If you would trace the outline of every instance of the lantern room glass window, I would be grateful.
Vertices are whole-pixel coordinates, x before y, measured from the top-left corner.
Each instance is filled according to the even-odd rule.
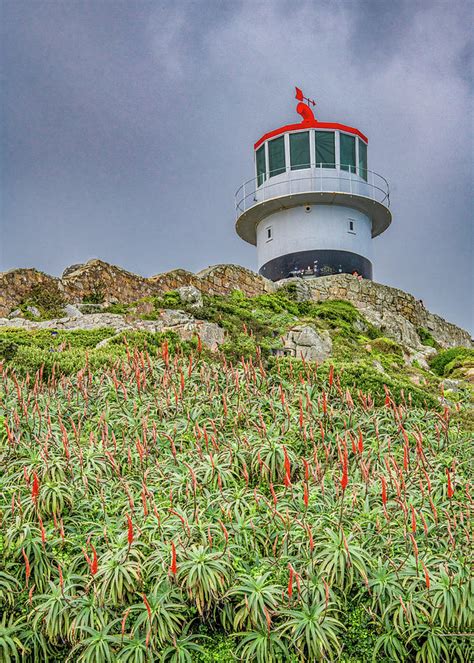
[[[290,144],[290,152],[291,170],[310,168],[310,155],[309,132],[301,132],[297,133],[289,134]]]
[[[355,137],[340,132],[340,158],[341,170],[345,170],[354,173],[356,172],[356,152]]]
[[[284,136],[268,141],[269,176],[272,177],[284,173],[286,169],[285,158],[285,149]]]
[[[266,177],[266,170],[265,147],[265,143],[256,151],[256,160],[257,182],[257,186],[259,186],[265,181]]]
[[[367,147],[366,143],[359,138],[358,140],[359,156],[358,169],[358,173],[360,177],[367,181]]]
[[[335,155],[335,136],[334,132],[322,131],[315,131],[315,143],[316,167],[335,168],[336,164]]]

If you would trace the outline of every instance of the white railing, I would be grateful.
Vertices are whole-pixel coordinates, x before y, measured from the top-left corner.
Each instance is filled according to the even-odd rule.
[[[271,177],[266,177],[263,181],[263,175],[250,179],[240,186],[235,195],[236,214],[237,218],[247,210],[262,202],[275,198],[295,194],[318,192],[338,192],[367,197],[389,207],[390,203],[390,197],[389,184],[384,177],[373,171],[366,170],[366,179],[351,171],[333,168],[312,166],[308,168],[296,170],[287,169]]]

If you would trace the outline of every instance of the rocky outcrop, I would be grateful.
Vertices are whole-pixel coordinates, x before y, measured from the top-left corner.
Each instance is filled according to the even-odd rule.
[[[224,341],[225,333],[223,329],[216,324],[205,321],[200,321],[181,311],[171,310],[162,310],[158,320],[152,320],[132,319],[122,315],[106,313],[88,314],[38,322],[18,318],[14,320],[4,318],[0,318],[0,327],[18,327],[28,330],[48,329],[55,330],[88,330],[100,328],[109,328],[121,332],[128,330],[138,330],[154,332],[174,331],[182,340],[190,340],[198,334],[203,344],[212,351],[216,351]]]
[[[131,303],[143,298],[184,287],[194,287],[202,293],[217,294],[227,294],[237,289],[250,296],[271,292],[274,286],[271,282],[245,268],[232,265],[219,265],[208,268],[196,274],[180,269],[150,277],[143,277],[97,259],[65,269],[61,278],[52,277],[33,269],[19,269],[0,273],[0,316],[8,316],[10,312],[27,300],[35,289],[48,287],[55,290],[71,304],[78,304],[83,302],[111,304],[118,303]]]
[[[202,292],[194,286],[191,285],[187,286],[183,286],[177,289],[177,291],[180,297],[181,301],[191,308],[199,308],[203,306],[203,301]]]
[[[334,299],[348,301],[358,308],[367,320],[380,329],[386,336],[413,348],[423,349],[418,331],[422,328],[427,330],[441,347],[451,347],[460,346],[471,347],[472,343],[469,333],[435,314],[430,313],[419,300],[404,291],[367,280],[361,280],[347,273],[311,279],[286,279],[275,284],[276,288],[286,287],[291,284],[299,300],[319,302]]]
[[[322,362],[331,355],[332,347],[332,342],[328,332],[318,332],[312,327],[308,325],[300,325],[294,327],[287,332],[283,338],[283,343],[286,353],[298,358],[302,358],[308,361],[313,361]]]
[[[471,346],[470,334],[429,311],[411,295],[400,290],[345,274],[307,279],[289,279],[274,283],[247,269],[233,265],[215,265],[195,274],[179,269],[147,278],[142,277],[100,260],[92,260],[84,264],[78,264],[66,269],[61,278],[55,278],[33,269],[19,269],[0,274],[0,316],[6,317],[25,302],[32,304],[31,295],[48,289],[49,296],[76,306],[86,303],[91,307],[99,304],[130,303],[140,301],[141,313],[145,314],[151,305],[145,298],[156,295],[160,296],[171,290],[181,290],[183,302],[193,298],[197,308],[200,300],[196,292],[217,295],[226,295],[235,290],[240,290],[249,297],[272,292],[291,284],[298,299],[317,302],[333,299],[345,300],[354,304],[369,321],[382,330],[385,335],[414,349],[422,349],[419,333],[420,328],[427,330],[441,347]]]

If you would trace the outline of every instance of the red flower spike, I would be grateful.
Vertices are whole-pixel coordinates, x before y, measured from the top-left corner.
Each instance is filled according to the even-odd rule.
[[[46,534],[43,522],[40,516],[38,516],[38,518],[40,526],[41,536],[42,544],[44,545],[46,541]]]
[[[272,483],[270,481],[270,491],[273,499],[274,507],[275,509],[277,505],[277,497]]]
[[[450,500],[453,496],[455,491],[452,484],[451,477],[450,473],[448,469],[446,469],[447,479],[447,495]]]
[[[61,567],[58,563],[59,580],[61,590],[63,590],[64,584],[63,576]]]
[[[128,542],[129,548],[132,544],[134,539],[134,533],[132,520],[129,514],[127,514],[128,528],[128,534],[127,539],[128,537]]]
[[[91,575],[95,575],[97,573],[98,567],[98,560],[97,553],[95,548],[91,543],[91,547],[93,552],[93,556],[92,560],[90,564],[90,569]]]
[[[288,564],[289,573],[288,590],[287,588],[289,598],[291,599],[293,594],[293,580],[294,572],[292,567],[291,564]]]
[[[145,594],[142,594],[143,601],[145,605],[148,615],[149,620],[151,621],[152,617],[152,613],[150,605]]]
[[[176,575],[177,571],[176,551],[174,542],[172,542],[171,545],[171,559],[170,572],[174,575]]]
[[[290,461],[288,456],[287,451],[285,446],[283,446],[284,456],[284,464],[285,472],[284,485],[287,487],[291,485],[290,473],[291,473]]]
[[[227,547],[229,536],[229,535],[228,531],[225,526],[223,522],[219,519],[218,521],[223,532],[225,539],[226,545]]]
[[[309,495],[308,486],[306,482],[304,485],[304,493],[303,497],[304,503],[306,508],[308,508],[309,500]]]
[[[271,617],[269,612],[267,608],[264,605],[264,612],[267,623],[268,634],[271,630]]]
[[[413,533],[416,533],[416,516],[415,511],[413,505],[410,505],[411,511],[411,528]]]
[[[126,620],[130,612],[130,608],[129,608],[125,611],[121,624],[121,634],[123,638],[125,631]]]
[[[33,475],[33,482],[31,495],[33,502],[36,502],[39,492],[39,481],[36,472],[34,472]]]
[[[343,473],[341,479],[341,485],[343,492],[347,488],[348,482],[348,474],[347,467],[345,464],[343,468]]]
[[[382,476],[381,478],[382,488],[381,492],[382,500],[383,505],[385,506],[387,502],[387,486],[385,478]]]
[[[29,559],[23,547],[22,550],[22,554],[24,559],[25,565],[26,585],[28,587],[29,580],[31,572],[31,569]]]
[[[428,571],[424,563],[422,562],[423,569],[425,578],[425,580],[426,587],[429,591],[430,587],[430,579]]]

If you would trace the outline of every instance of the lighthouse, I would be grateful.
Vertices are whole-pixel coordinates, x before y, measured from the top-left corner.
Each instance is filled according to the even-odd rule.
[[[357,129],[344,124],[317,120],[312,109],[315,105],[314,100],[305,97],[300,89],[296,87],[297,111],[302,121],[266,132],[254,145],[254,177],[244,183],[236,192],[236,231],[242,239],[256,246],[259,274],[274,281],[293,276],[315,277],[341,273],[356,273],[366,279],[373,279],[372,240],[386,230],[391,222],[389,187],[387,180],[381,175],[368,168],[368,137]]]

